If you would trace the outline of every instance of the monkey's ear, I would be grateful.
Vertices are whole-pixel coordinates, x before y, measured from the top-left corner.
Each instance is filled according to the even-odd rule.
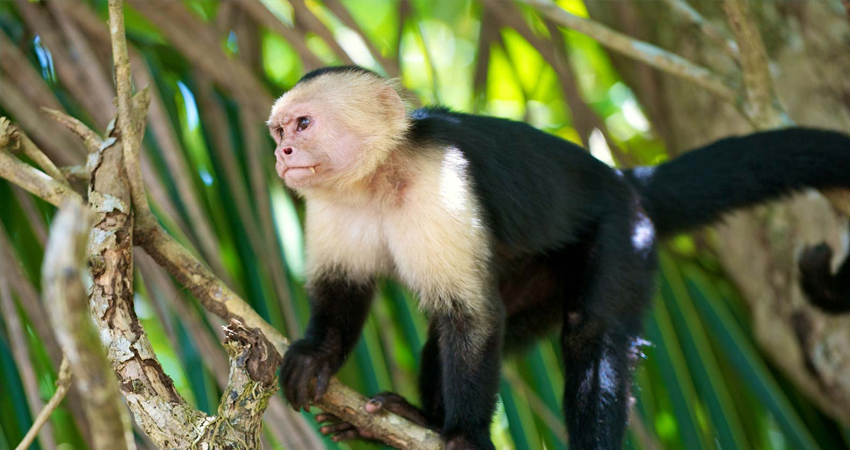
[[[381,105],[383,110],[387,112],[388,119],[393,120],[399,120],[404,121],[406,116],[405,103],[394,86],[385,83],[378,92],[377,98]]]

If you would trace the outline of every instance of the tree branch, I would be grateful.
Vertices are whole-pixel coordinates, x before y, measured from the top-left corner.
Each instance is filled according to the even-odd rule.
[[[707,37],[721,46],[719,47],[735,61],[739,63],[741,55],[737,44],[727,32],[707,20],[684,0],[664,0],[672,9],[676,13],[683,17],[690,22],[701,32]]]
[[[746,102],[743,109],[745,113],[757,129],[763,130],[793,124],[776,97],[770,72],[768,59],[761,36],[753,20],[748,6],[745,1],[735,0],[728,0],[723,3],[724,9],[741,53],[741,63],[745,88]]]
[[[60,111],[44,107],[41,107],[42,111],[50,117],[82,139],[89,153],[94,153],[98,151],[102,140],[100,136],[79,120]]]
[[[63,200],[71,198],[81,202],[81,197],[68,186],[55,180],[43,172],[19,160],[4,149],[0,148],[0,177],[4,178],[53,205],[58,206]]]
[[[35,439],[41,429],[47,422],[52,414],[65,397],[69,390],[71,385],[71,371],[69,361],[66,357],[62,359],[56,383],[56,390],[50,400],[38,414],[29,430],[15,450],[24,450],[28,449]]]
[[[14,152],[19,151],[31,159],[46,173],[58,182],[67,185],[67,181],[59,169],[54,164],[28,137],[21,128],[12,123],[5,117],[0,117],[0,148],[5,148],[10,149]]]
[[[117,124],[123,144],[124,154],[124,162],[131,190],[133,204],[136,214],[136,220],[143,222],[153,220],[144,187],[140,163],[141,133],[137,133],[137,127],[144,122],[150,97],[148,92],[144,113],[140,113],[141,117],[136,119],[136,110],[133,104],[131,72],[125,32],[124,21],[123,0],[109,0],[108,6],[109,12],[109,19],[118,108]]]
[[[146,86],[144,90],[150,90],[150,104],[149,119],[153,138],[162,149],[161,153],[185,208],[192,230],[187,226],[180,215],[171,214],[172,218],[177,222],[184,233],[196,235],[197,244],[206,260],[211,264],[217,275],[223,278],[228,284],[232,281],[224,267],[218,252],[209,218],[199,208],[198,194],[191,185],[191,178],[177,137],[168,118],[163,101],[152,79],[149,69],[140,55],[131,48],[128,48],[133,78],[138,86]],[[92,41],[105,44],[110,38],[109,30],[96,15],[88,8],[68,6],[63,2],[50,4],[58,8],[84,30]],[[145,170],[147,166],[143,158],[142,173],[146,178],[151,198],[159,202],[161,207],[170,212],[175,211],[166,200],[169,198],[158,193],[164,190],[159,183],[152,182],[152,171]],[[241,2],[247,5],[258,2]]]
[[[48,314],[74,373],[84,401],[84,407],[91,427],[95,450],[135,449],[130,420],[120,400],[113,376],[99,342],[98,332],[93,328],[89,317],[86,297],[81,276],[86,246],[86,237],[90,231],[91,215],[80,202],[69,201],[64,203],[54,221],[45,253],[42,271],[45,298],[53,299]]]
[[[680,56],[643,41],[638,40],[614,30],[595,21],[579,17],[564,10],[555,3],[549,0],[519,0],[525,3],[531,5],[548,18],[558,25],[583,33],[594,39],[602,45],[626,56],[645,63],[660,70],[685,79],[714,93],[725,100],[734,104],[738,104],[738,96],[736,90],[707,68],[696,64]]]

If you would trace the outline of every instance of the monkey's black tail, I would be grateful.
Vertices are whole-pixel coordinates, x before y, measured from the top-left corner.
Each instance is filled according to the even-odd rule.
[[[717,221],[726,212],[751,206],[807,188],[850,187],[850,136],[837,132],[803,128],[789,128],[724,139],[689,152],[657,167],[643,167],[625,172],[626,176],[641,194],[646,208],[660,238]],[[812,301],[826,309],[836,311],[850,311],[850,282],[837,280],[830,272],[823,248],[814,247],[806,250],[801,261],[804,287]]]

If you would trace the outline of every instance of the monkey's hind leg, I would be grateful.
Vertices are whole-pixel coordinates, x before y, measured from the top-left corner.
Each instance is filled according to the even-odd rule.
[[[651,298],[653,288],[654,252],[635,252],[631,242],[622,242],[621,236],[628,238],[628,234],[622,233],[613,237],[602,235],[588,262],[588,277],[578,299],[567,304],[565,309],[562,342],[565,370],[564,405],[570,448],[585,450],[618,450],[622,448],[629,411],[630,398],[631,370],[634,363],[634,343],[639,332],[642,315]]]
[[[495,450],[490,437],[490,426],[495,409],[499,382],[504,323],[503,313],[497,310],[468,312],[463,310],[463,301],[457,301],[458,307],[456,311],[435,313],[433,319],[439,334],[440,380],[445,416],[441,429],[441,434],[446,443],[445,450]],[[501,302],[492,301],[488,306],[494,309],[502,306]]]

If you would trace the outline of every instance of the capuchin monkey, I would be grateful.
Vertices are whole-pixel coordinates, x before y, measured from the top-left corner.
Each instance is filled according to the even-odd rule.
[[[305,199],[307,276],[312,312],[304,338],[294,343],[284,357],[280,378],[285,397],[297,411],[320,398],[358,340],[374,295],[376,277],[393,276],[416,292],[429,319],[429,337],[422,350],[419,380],[422,408],[416,408],[396,394],[380,394],[367,404],[367,412],[390,410],[440,432],[447,449],[493,449],[489,431],[495,406],[503,354],[521,349],[560,325],[565,371],[564,408],[571,449],[616,449],[622,446],[628,416],[631,376],[642,319],[653,295],[657,240],[719,220],[725,212],[757,204],[805,188],[850,187],[850,137],[838,132],[793,128],[724,139],[657,166],[621,171],[608,167],[579,146],[519,122],[453,112],[437,106],[408,112],[396,83],[361,67],[326,67],[309,73],[274,104],[268,124],[276,145],[276,171],[288,186]],[[839,313],[850,308],[850,269],[846,261],[835,276],[830,271],[831,249],[822,245],[806,251],[801,261],[803,284],[814,304]],[[372,437],[326,413],[321,431],[337,440]]]

